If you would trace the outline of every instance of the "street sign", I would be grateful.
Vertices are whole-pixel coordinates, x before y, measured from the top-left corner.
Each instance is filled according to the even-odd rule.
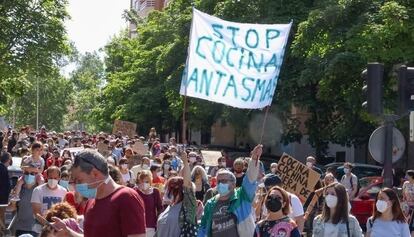
[[[371,135],[369,141],[369,146],[368,144],[369,151],[374,160],[382,164],[384,163],[384,158],[385,134],[386,128],[385,126],[381,126],[374,131]],[[404,153],[406,146],[405,140],[402,134],[397,128],[393,128],[392,157],[392,163],[397,162],[401,158]]]

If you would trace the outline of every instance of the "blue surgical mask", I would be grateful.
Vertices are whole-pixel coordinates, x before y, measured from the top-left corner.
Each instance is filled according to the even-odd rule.
[[[90,183],[75,184],[75,190],[81,194],[81,196],[86,197],[84,198],[92,199],[96,198],[97,190],[97,189],[102,183],[97,186],[98,187],[93,188],[89,188],[89,186],[99,182],[102,182],[102,180]],[[104,183],[107,184],[111,178],[108,175],[108,178],[104,180],[103,184]]]
[[[30,185],[34,183],[35,181],[35,176],[33,175],[25,175],[24,178],[25,183],[28,185]]]
[[[59,183],[59,185],[67,189],[68,189],[69,185],[69,181],[65,180],[60,180]]]
[[[226,196],[230,191],[229,188],[229,184],[220,183],[217,185],[217,189],[218,193],[222,196]]]

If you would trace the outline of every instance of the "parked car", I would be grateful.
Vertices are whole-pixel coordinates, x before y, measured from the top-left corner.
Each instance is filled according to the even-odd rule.
[[[371,177],[382,176],[382,172],[383,168],[380,166],[366,164],[358,163],[353,163],[354,168],[353,166],[352,173],[354,174],[360,179],[367,177]],[[325,171],[326,170],[330,167],[332,167],[336,168],[336,177],[339,182],[344,174],[344,167],[342,162],[336,162],[324,166]]]

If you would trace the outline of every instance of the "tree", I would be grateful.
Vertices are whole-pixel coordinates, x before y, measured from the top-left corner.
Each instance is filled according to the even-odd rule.
[[[385,93],[386,111],[390,112],[393,106],[393,96],[395,96],[391,89],[395,83],[393,69],[394,65],[403,62],[413,62],[414,50],[410,46],[414,39],[411,31],[414,21],[409,17],[414,9],[414,4],[406,1],[396,1],[362,0],[342,1],[337,0],[333,1],[325,1],[316,9],[310,13],[308,19],[300,24],[293,46],[292,54],[296,57],[305,59],[294,80],[286,81],[283,87],[284,93],[292,95],[292,102],[307,109],[311,114],[311,118],[307,123],[311,144],[319,148],[319,153],[324,153],[329,142],[333,142],[346,145],[366,143],[377,121],[368,116],[361,107],[362,100],[361,95],[362,81],[359,75],[368,62],[376,61],[384,63],[386,67]]]
[[[68,18],[65,0],[14,0],[12,1],[3,1],[0,5],[0,87],[2,88],[0,96],[0,105],[4,106],[8,98],[15,96],[20,96],[31,83],[28,79],[27,75],[44,77],[48,74],[52,74],[62,55],[68,53],[69,48],[67,43],[66,34],[63,22]],[[7,108],[3,107],[1,108],[3,111]]]
[[[67,117],[67,121],[68,125],[76,126],[81,129],[91,132],[96,132],[102,128],[102,124],[97,122],[93,111],[98,109],[98,99],[101,94],[101,88],[103,87],[105,74],[104,65],[97,52],[89,53],[88,52],[83,55],[80,55],[76,63],[78,67],[70,74],[70,80],[74,88],[73,102],[71,104],[71,112]]]
[[[8,121],[13,121],[13,118],[16,118],[16,122],[15,127],[18,128],[27,125],[29,125],[36,129],[36,112],[37,102],[36,98],[37,90],[37,84],[38,82],[39,94],[39,126],[45,126],[49,130],[62,131],[64,127],[64,118],[68,111],[68,107],[70,103],[72,94],[72,85],[69,80],[60,75],[59,71],[56,67],[52,73],[46,77],[39,77],[35,75],[29,75],[24,79],[30,82],[30,86],[24,91],[23,95],[14,99],[9,101],[7,105],[10,109],[7,114]]]

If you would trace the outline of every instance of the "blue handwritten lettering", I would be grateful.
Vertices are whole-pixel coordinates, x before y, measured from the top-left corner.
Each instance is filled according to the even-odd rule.
[[[254,82],[254,78],[246,77],[245,76],[242,80],[242,85],[244,89],[248,92],[248,95],[242,98],[243,101],[248,101],[251,95],[250,85],[249,87],[246,83],[248,81]]]
[[[257,47],[259,43],[259,36],[256,30],[254,29],[250,29],[246,32],[245,41],[246,45],[251,48],[257,48]],[[255,43],[251,44],[250,45],[249,40],[251,37],[249,36],[253,35],[250,33],[254,33],[255,37]]]
[[[280,36],[280,31],[275,29],[267,29],[266,32],[266,48],[269,48],[270,46],[270,40],[274,39]],[[273,32],[273,36],[272,34]]]
[[[229,88],[229,87],[233,87],[234,91],[234,97],[236,98],[238,97],[236,85],[234,78],[233,74],[232,76],[231,74],[230,77],[226,87],[223,94],[223,98],[225,95],[226,97],[227,91]]]
[[[200,42],[203,40],[213,41],[212,40],[210,37],[203,36],[199,38],[197,42],[196,52],[201,58],[206,59],[206,56],[199,51],[200,46]]]

